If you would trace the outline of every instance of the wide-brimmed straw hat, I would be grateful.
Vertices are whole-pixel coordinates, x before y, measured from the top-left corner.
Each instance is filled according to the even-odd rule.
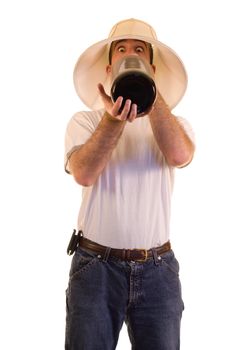
[[[187,85],[187,74],[184,66],[181,60],[175,52],[169,47],[157,40],[156,34],[153,28],[148,24],[143,21],[131,18],[117,23],[112,29],[108,38],[97,43],[91,46],[83,52],[76,63],[73,76],[74,78],[74,84],[77,94],[86,106],[93,110],[96,110],[104,107],[98,91],[97,84],[101,82],[104,86],[106,93],[110,95],[111,81],[106,71],[106,67],[109,62],[109,51],[111,42],[124,39],[135,39],[147,42],[151,44],[153,49],[153,63],[156,67],[155,78],[155,83],[157,88],[170,108],[171,109],[175,107],[184,95]]]

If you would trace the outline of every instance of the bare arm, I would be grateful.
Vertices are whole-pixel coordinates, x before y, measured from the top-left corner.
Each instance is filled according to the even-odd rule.
[[[193,157],[194,151],[194,145],[177,119],[171,112],[167,105],[159,93],[158,94],[157,99],[153,108],[149,115],[153,133],[160,149],[169,165],[177,167],[181,167],[185,166],[190,163]]]
[[[137,113],[137,109],[136,105],[131,105],[131,101],[127,100],[121,113],[120,110],[123,98],[120,96],[114,104],[111,101],[110,97],[106,94],[102,85],[99,85],[99,91],[105,105],[106,111],[101,121],[95,131],[85,144],[84,144],[72,153],[69,159],[70,169],[77,183],[78,183],[84,186],[91,186],[97,179],[104,169],[110,159],[113,150],[116,146],[127,121],[132,122],[135,118]]]
[[[117,144],[124,127],[125,121],[114,121],[109,118],[107,114],[105,114],[94,133],[87,142],[75,151],[72,154],[69,160],[70,164],[70,169],[77,183],[78,183],[84,186],[89,186],[93,184],[96,180],[105,167],[111,156],[113,150]]]

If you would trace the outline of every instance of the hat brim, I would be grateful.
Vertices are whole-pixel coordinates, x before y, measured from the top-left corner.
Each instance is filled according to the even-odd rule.
[[[103,108],[104,106],[99,94],[97,84],[102,83],[107,94],[110,94],[110,82],[109,77],[106,71],[106,67],[108,64],[109,49],[112,42],[114,41],[126,39],[134,39],[144,41],[150,43],[153,48],[153,63],[156,67],[155,74],[155,83],[157,88],[170,108],[173,109],[179,102],[182,98],[187,88],[187,74],[184,66],[178,55],[169,47],[157,40],[147,37],[132,35],[127,35],[123,36],[118,36],[100,41],[86,49],[79,58],[75,66],[73,76],[75,89],[78,95],[85,105],[91,109],[95,110]]]

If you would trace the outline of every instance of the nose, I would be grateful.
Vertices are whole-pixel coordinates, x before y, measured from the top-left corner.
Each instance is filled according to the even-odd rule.
[[[132,55],[134,55],[139,56],[135,48],[130,48],[127,50],[127,54]]]

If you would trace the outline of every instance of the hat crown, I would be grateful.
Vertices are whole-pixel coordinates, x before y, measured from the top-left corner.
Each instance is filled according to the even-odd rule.
[[[134,36],[138,36],[150,38],[156,40],[158,39],[154,30],[150,25],[143,21],[131,18],[131,19],[124,20],[119,22],[112,28],[110,32],[109,37],[110,38],[125,36],[129,37]]]

